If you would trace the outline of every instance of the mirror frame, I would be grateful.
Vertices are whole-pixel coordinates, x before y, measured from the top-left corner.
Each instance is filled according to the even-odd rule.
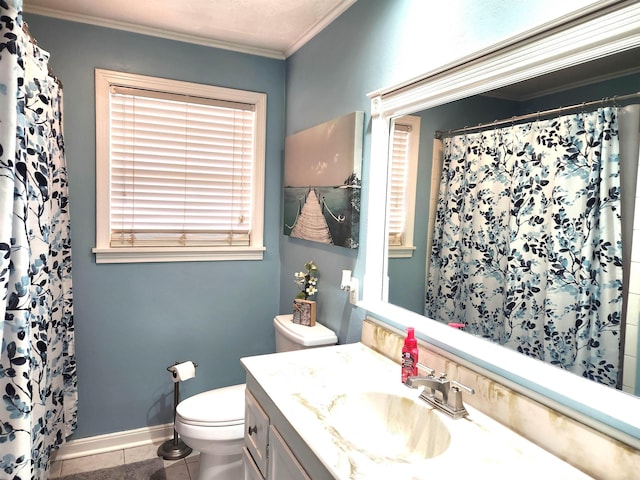
[[[596,10],[592,8],[586,15],[584,10],[513,38],[439,69],[395,86],[370,93],[372,122],[371,145],[371,164],[368,192],[365,264],[361,306],[375,319],[402,333],[407,326],[414,326],[418,337],[454,359],[536,400],[635,448],[640,450],[640,416],[631,413],[640,411],[640,398],[584,379],[574,374],[451,328],[420,315],[388,303],[387,234],[385,216],[372,213],[386,211],[386,205],[387,179],[390,123],[392,118],[423,110],[600,58],[640,46],[640,3],[625,1]]]

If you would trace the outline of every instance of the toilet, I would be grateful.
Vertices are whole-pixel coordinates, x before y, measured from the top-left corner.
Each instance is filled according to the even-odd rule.
[[[200,452],[199,475],[197,480],[235,480],[243,478],[242,448],[244,440],[244,423],[245,383],[207,391],[185,399],[177,405],[175,419],[175,429],[185,443],[194,450]],[[292,323],[292,315],[279,315],[274,318],[276,353],[332,345],[337,344],[337,338],[334,332],[320,324],[310,327]]]

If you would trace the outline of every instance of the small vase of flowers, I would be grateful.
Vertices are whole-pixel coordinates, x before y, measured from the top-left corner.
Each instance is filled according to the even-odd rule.
[[[318,281],[318,269],[312,260],[305,264],[305,271],[297,272],[294,274],[295,282],[300,290],[293,302],[293,323],[309,326],[314,326],[316,319],[316,301],[310,300],[318,291],[317,285]]]

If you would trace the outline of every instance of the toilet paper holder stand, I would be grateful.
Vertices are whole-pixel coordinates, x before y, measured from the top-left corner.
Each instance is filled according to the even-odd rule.
[[[173,415],[174,421],[173,438],[164,442],[158,447],[157,454],[160,457],[166,460],[177,460],[188,456],[193,450],[183,442],[178,436],[175,426],[176,409],[179,402],[179,380],[174,383],[174,402]],[[176,362],[168,367],[166,368],[175,378],[176,372],[171,368],[183,362]],[[199,367],[197,363],[193,362],[195,368]]]

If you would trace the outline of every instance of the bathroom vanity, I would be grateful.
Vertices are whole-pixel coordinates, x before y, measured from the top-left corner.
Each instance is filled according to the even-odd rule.
[[[243,449],[243,461],[245,468],[245,480],[261,480],[266,478],[279,479],[301,480],[310,479],[274,425],[270,423],[270,419],[250,392],[246,392],[246,416],[245,445]]]
[[[361,343],[242,358],[242,363],[247,373],[245,436],[245,479],[348,479],[405,478],[409,479],[454,478],[534,479],[545,478],[582,479],[592,478],[468,405],[469,416],[453,420],[442,412],[434,410],[419,398],[420,389],[410,389],[401,383],[399,365]]]

